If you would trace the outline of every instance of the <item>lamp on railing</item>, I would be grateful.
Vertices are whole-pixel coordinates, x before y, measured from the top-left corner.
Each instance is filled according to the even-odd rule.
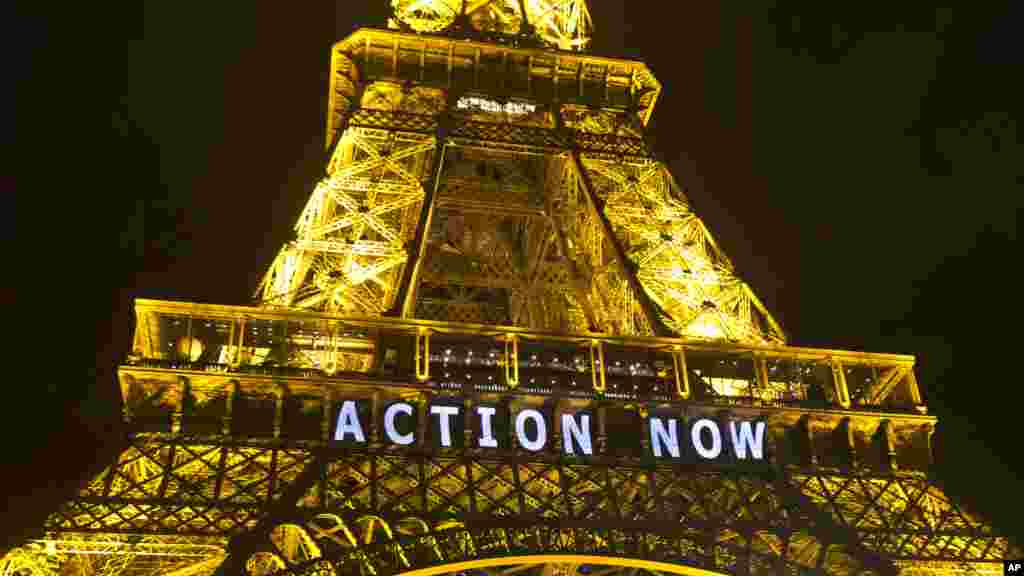
[[[196,362],[202,355],[204,347],[201,341],[196,337],[183,336],[177,340],[177,350],[178,356],[188,362]]]

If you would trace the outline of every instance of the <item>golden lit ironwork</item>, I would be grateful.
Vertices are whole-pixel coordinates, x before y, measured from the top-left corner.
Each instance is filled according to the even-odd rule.
[[[259,286],[256,307],[137,300],[133,351],[118,373],[130,435],[119,457],[46,520],[42,534],[0,559],[1,576],[76,574],[429,575],[796,574],[861,575],[995,573],[1015,551],[1008,541],[950,499],[928,478],[935,421],[922,404],[911,356],[788,347],[778,325],[736,272],[645,140],[644,129],[662,87],[642,63],[583,55],[592,26],[583,0],[393,0],[391,30],[359,30],[332,48],[327,143],[332,156],[295,226],[296,238],[282,249]],[[426,443],[428,402],[456,398],[469,410],[487,404],[519,409],[585,411],[593,417],[594,453],[584,458],[559,452],[563,431],[555,423],[549,445],[533,452],[516,443],[483,448],[483,432],[469,424],[463,442],[445,448]],[[734,416],[764,424],[767,465],[690,466],[652,457],[651,439],[634,431],[652,414],[723,421]],[[335,406],[346,398],[362,398],[367,438],[355,448],[334,441]],[[390,444],[378,423],[383,410],[401,400],[416,417],[413,446]]]

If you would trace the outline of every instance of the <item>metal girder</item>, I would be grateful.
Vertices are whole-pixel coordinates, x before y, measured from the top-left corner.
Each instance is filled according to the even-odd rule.
[[[575,169],[579,177],[590,204],[601,224],[607,240],[612,245],[617,262],[634,296],[639,302],[648,323],[656,336],[665,336],[673,333],[663,323],[655,305],[639,282],[628,258],[625,253],[619,240],[614,233],[602,202],[597,196],[589,175],[584,166],[578,150],[572,150],[571,155]]]
[[[391,314],[400,317],[408,317],[411,313],[416,284],[424,253],[426,236],[430,227],[440,183],[439,176],[444,159],[448,136],[449,125],[448,116],[439,119],[435,139],[434,155],[431,165],[426,192],[416,224],[416,231],[409,250],[409,261],[403,270]]]
[[[912,368],[909,366],[896,366],[885,370],[878,381],[872,386],[865,389],[863,393],[856,401],[861,404],[874,405],[880,405],[885,399],[896,387]]]
[[[342,524],[354,531],[361,519],[376,518],[395,534],[399,526],[426,526],[445,535],[437,541],[492,541],[500,532],[508,542],[541,532],[572,539],[573,546],[553,549],[544,544],[500,549],[532,553],[603,551],[611,553],[659,553],[593,541],[593,534],[621,534],[623,546],[653,539],[661,545],[706,547],[700,556],[677,557],[686,564],[723,569],[707,555],[719,545],[754,562],[793,562],[813,567],[837,545],[864,570],[885,574],[891,560],[991,563],[1012,552],[1007,542],[954,504],[920,474],[832,473],[797,469],[763,473],[648,467],[628,459],[606,464],[530,459],[519,453],[486,458],[473,451],[431,454],[397,454],[386,451],[328,451],[306,448],[220,448],[245,453],[226,459],[235,466],[202,464],[202,452],[179,442],[136,437],[132,445],[146,454],[163,454],[155,477],[146,473],[132,485],[114,481],[104,494],[83,493],[51,518],[46,529],[60,554],[84,553],[102,544],[103,539],[83,547],[84,536],[113,539],[117,533],[181,538],[190,533],[230,539],[227,564],[236,568],[257,552],[277,554],[268,537],[277,525],[305,526],[326,513],[337,517],[332,529],[320,522],[321,533],[336,534]],[[290,450],[293,474],[251,468],[253,463],[279,461]],[[356,542],[379,547],[367,557],[386,565],[382,550],[395,550],[363,532]],[[178,546],[157,542],[144,545],[116,544],[149,555]],[[116,476],[138,475],[130,459],[122,459],[113,471]],[[238,486],[212,499],[202,486]],[[342,574],[352,554],[330,560]],[[448,551],[444,561],[482,557]],[[159,498],[158,487],[169,484],[175,493]],[[178,457],[169,461],[171,444],[179,446]],[[790,559],[786,551],[798,546],[804,551]],[[197,552],[210,551],[208,544],[198,544]],[[763,540],[780,544],[771,552]],[[722,541],[725,534],[742,542]]]

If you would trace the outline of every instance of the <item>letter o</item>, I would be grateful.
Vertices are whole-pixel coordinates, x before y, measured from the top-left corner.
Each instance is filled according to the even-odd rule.
[[[716,458],[720,455],[722,447],[721,434],[717,424],[712,420],[704,418],[696,421],[691,428],[691,439],[696,452],[703,458],[708,459],[712,459]],[[701,430],[706,428],[710,431],[712,439],[712,444],[710,448],[705,447],[702,441]]]
[[[539,411],[532,409],[527,409],[518,413],[515,420],[515,431],[519,444],[525,449],[529,451],[536,452],[542,450],[546,443],[546,424],[542,415]],[[526,431],[526,420],[534,420],[537,432],[537,438],[531,441],[527,436]]]

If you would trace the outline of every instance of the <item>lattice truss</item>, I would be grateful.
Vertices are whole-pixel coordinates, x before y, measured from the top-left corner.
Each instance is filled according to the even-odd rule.
[[[317,185],[295,227],[297,238],[281,250],[260,286],[259,295],[266,304],[354,314],[377,315],[390,308],[402,269],[408,260],[407,244],[412,240],[424,195],[424,184],[436,147],[436,141],[428,135],[359,127],[346,130],[336,148],[328,170],[328,176]],[[437,102],[437,91],[418,88],[409,93],[387,89],[367,90],[363,103],[365,108],[388,111],[411,109],[428,115]]]
[[[461,14],[465,14],[470,27],[477,32],[506,35],[519,35],[525,31],[524,25],[529,25],[534,36],[546,45],[564,50],[583,50],[589,43],[593,28],[586,1],[579,0],[392,0],[392,8],[395,18],[391,24],[395,27],[407,27],[418,32],[442,32],[451,28]]]
[[[731,264],[694,213],[664,165],[646,156],[635,116],[568,109],[561,112],[564,129],[554,129],[552,115],[539,112],[516,118],[470,109],[461,111],[440,149],[432,136],[448,98],[442,90],[376,81],[364,91],[361,107],[337,145],[325,180],[318,185],[296,225],[298,239],[282,249],[260,287],[263,303],[374,317],[392,308],[421,218],[426,185],[436,191],[424,237],[422,262],[413,289],[416,295],[412,316],[434,320],[502,324],[568,332],[598,331],[624,335],[651,335],[656,322],[681,335],[747,342],[783,342],[783,333],[747,285],[736,277]]]
[[[626,462],[614,464],[531,461],[511,453],[496,461],[466,453],[435,457],[370,451],[318,453],[316,448],[267,442],[214,443],[157,435],[138,435],[121,457],[48,520],[46,536],[4,556],[1,574],[209,574],[227,554],[227,539],[267,525],[266,548],[246,555],[249,574],[393,574],[430,565],[521,554],[591,554],[683,564],[729,573],[793,573],[818,569],[829,574],[886,573],[888,562],[937,565],[947,572],[983,572],[1017,552],[989,528],[956,505],[920,474],[832,473],[791,470],[778,475],[646,468]],[[290,513],[267,521],[267,506],[298,484]],[[313,470],[308,486],[302,472]]]
[[[701,220],[690,210],[686,199],[665,166],[658,162],[630,163],[610,161],[599,157],[584,155],[583,162],[616,236],[622,242],[644,288],[666,314],[665,321],[676,333],[710,338],[749,342],[766,341],[783,342],[783,333],[749,287],[735,275],[731,262],[717,246]]]

